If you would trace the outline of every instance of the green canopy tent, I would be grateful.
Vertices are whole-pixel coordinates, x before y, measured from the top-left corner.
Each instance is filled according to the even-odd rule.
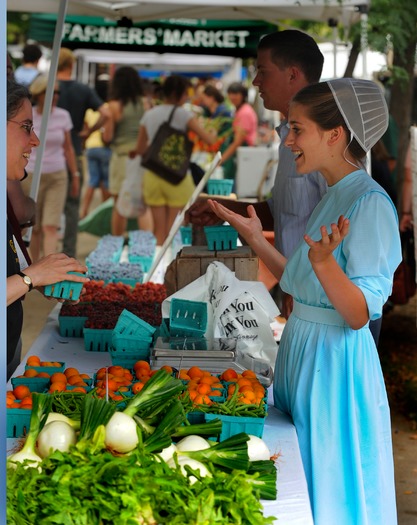
[[[101,237],[111,232],[111,221],[112,211],[114,204],[114,199],[111,197],[98,206],[87,216],[78,222],[78,231],[85,232]],[[138,229],[138,224],[136,219],[128,219],[127,230],[129,231]]]
[[[256,56],[256,47],[262,35],[276,30],[277,25],[257,20],[210,20],[168,19],[134,23],[130,21],[119,22],[105,18],[84,16],[66,15],[62,37],[62,45],[73,49],[78,48],[101,49],[123,51],[163,53],[176,53],[222,55],[244,58]],[[49,44],[53,41],[57,18],[56,14],[33,14],[30,19],[28,38],[41,43]]]

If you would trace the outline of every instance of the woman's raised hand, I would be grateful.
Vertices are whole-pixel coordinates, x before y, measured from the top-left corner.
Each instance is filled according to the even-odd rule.
[[[230,210],[216,201],[208,198],[208,202],[211,208],[216,214],[220,218],[226,221],[238,231],[238,232],[246,241],[250,245],[259,238],[263,238],[262,224],[256,213],[255,209],[251,204],[247,208],[248,217],[244,217],[243,215],[236,213]]]
[[[304,235],[304,239],[310,248],[309,253],[309,258],[311,262],[315,264],[325,262],[332,254],[349,232],[349,220],[342,215],[338,219],[338,224],[332,223],[331,226],[331,234],[328,234],[326,226],[321,226],[320,230],[321,236],[321,240],[315,241],[307,235]]]

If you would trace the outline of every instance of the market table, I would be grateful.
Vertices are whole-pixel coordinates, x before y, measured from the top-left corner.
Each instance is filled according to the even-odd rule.
[[[266,516],[274,516],[280,525],[313,525],[308,493],[295,428],[290,418],[273,407],[270,399],[263,437],[272,454],[280,454],[276,464],[278,469],[277,482],[278,496],[276,501],[263,501]],[[82,338],[70,338],[62,337],[59,333],[58,317],[60,308],[59,303],[51,312],[42,331],[13,375],[16,376],[24,373],[26,357],[30,355],[37,355],[44,361],[58,361],[65,362],[67,367],[76,367],[81,371],[90,375],[94,374],[100,367],[111,366],[111,359],[108,352],[89,352],[84,349],[84,342]],[[8,451],[12,448],[16,441],[8,438],[7,443]],[[11,388],[10,380],[6,388]]]

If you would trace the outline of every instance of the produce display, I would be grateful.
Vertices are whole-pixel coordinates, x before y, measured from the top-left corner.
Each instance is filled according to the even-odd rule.
[[[127,243],[127,261],[121,258],[126,242],[123,236],[104,235],[99,241],[96,249],[90,253],[86,260],[86,264],[88,268],[89,276],[95,280],[103,280],[106,282],[123,282],[127,281],[129,284],[142,281],[144,273],[149,270],[155,253],[156,245],[156,239],[151,232],[138,230],[136,231],[130,231]]]
[[[97,277],[86,284],[77,304],[63,303],[58,317],[60,334],[65,337],[84,337],[85,351],[110,352],[112,365],[99,368],[89,376],[79,369],[59,361],[42,361],[36,354],[28,357],[24,372],[11,379],[12,387],[7,393],[7,436],[16,438],[16,448],[7,460],[7,522],[16,524],[109,525],[272,524],[276,518],[264,516],[262,500],[275,500],[277,495],[275,459],[261,437],[267,413],[266,390],[255,371],[223,367],[217,374],[194,361],[193,365],[157,365],[150,357],[162,328],[161,305],[167,296],[164,285],[140,282],[147,265],[152,263],[156,242],[147,232],[128,232],[128,262],[121,263],[121,254],[126,249],[124,237],[104,236],[87,260],[90,275]],[[205,305],[191,301],[178,301],[168,322],[176,332],[197,333],[201,342],[207,320]],[[169,349],[175,350],[174,339]]]
[[[99,387],[86,394],[62,392],[51,394],[34,392],[29,431],[21,450],[8,457],[7,480],[7,523],[23,524],[125,525],[134,524],[273,524],[274,518],[263,516],[262,499],[276,499],[276,469],[274,461],[264,442],[242,432],[220,442],[216,440],[221,432],[222,422],[218,419],[205,423],[191,424],[187,419],[184,398],[188,393],[184,380],[174,377],[170,370],[152,371],[142,362],[131,371],[132,378],[143,385],[138,393],[126,396],[123,403],[96,396]],[[102,377],[109,391],[110,378],[129,379],[125,371],[109,367]]]
[[[85,284],[81,301],[77,304],[63,303],[59,317],[88,317],[83,326],[88,328],[107,329],[113,329],[121,313],[125,309],[138,316],[151,325],[157,327],[162,323],[161,312],[161,304],[166,297],[165,285],[152,283],[137,284],[133,287],[127,284],[120,283],[107,283],[93,280]]]

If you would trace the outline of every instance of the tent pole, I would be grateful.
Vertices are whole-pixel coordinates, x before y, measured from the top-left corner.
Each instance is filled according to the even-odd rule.
[[[60,0],[57,22],[55,29],[51,60],[45,97],[44,107],[39,136],[40,144],[37,150],[32,183],[30,193],[30,195],[36,202],[38,193],[40,181],[43,155],[45,147],[46,135],[50,112],[51,112],[58,62],[59,53],[67,8],[68,0]],[[29,228],[25,236],[25,241],[29,242],[32,234],[32,228]]]
[[[367,61],[368,37],[367,32],[368,17],[368,13],[367,6],[361,6],[360,13],[361,13],[360,17],[361,21],[361,41],[362,63],[362,78],[366,79],[368,78]]]

